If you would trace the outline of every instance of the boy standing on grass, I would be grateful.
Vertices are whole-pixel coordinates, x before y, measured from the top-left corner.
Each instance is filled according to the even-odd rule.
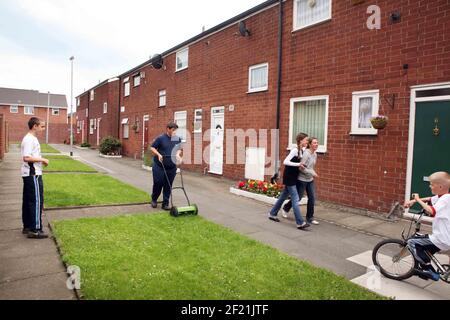
[[[43,230],[42,221],[42,213],[44,201],[43,191],[42,166],[48,166],[49,160],[42,158],[41,153],[40,144],[37,138],[37,134],[45,130],[45,123],[38,118],[34,117],[29,120],[28,124],[29,130],[28,134],[24,137],[21,145],[22,165],[21,171],[24,185],[23,190],[22,218],[23,224],[23,234],[32,239],[44,239],[49,237]]]
[[[429,252],[430,254],[434,254],[440,251],[446,251],[450,250],[450,196],[449,192],[450,184],[450,175],[446,172],[438,172],[433,174],[429,177],[430,183],[430,187],[433,197],[421,199],[418,194],[414,194],[414,199],[405,203],[405,207],[410,207],[416,203],[419,203],[425,211],[434,217],[432,230],[432,234],[421,238],[416,238],[408,240],[408,245],[415,257],[419,263],[422,272],[424,276],[435,281],[439,280],[439,275],[434,269],[429,258],[425,252]]]

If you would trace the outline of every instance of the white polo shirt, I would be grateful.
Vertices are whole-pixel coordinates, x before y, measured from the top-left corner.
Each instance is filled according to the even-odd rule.
[[[41,151],[40,144],[36,136],[29,133],[22,140],[21,148],[21,152],[22,158],[28,156],[36,158],[41,158]],[[29,177],[32,170],[29,163],[23,162],[21,170],[22,177]],[[32,166],[34,167],[36,176],[42,176],[42,163],[33,163]]]
[[[430,239],[433,244],[443,251],[447,251],[450,250],[450,194],[446,194],[439,197],[437,195],[431,199],[433,212],[435,215],[433,222],[432,235],[430,235]]]

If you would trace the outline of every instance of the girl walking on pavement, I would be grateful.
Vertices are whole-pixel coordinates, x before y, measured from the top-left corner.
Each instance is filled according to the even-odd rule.
[[[300,133],[297,137],[297,147],[292,149],[290,153],[284,162],[285,168],[283,178],[284,189],[278,200],[272,209],[269,214],[269,219],[275,222],[280,222],[277,216],[280,209],[286,199],[290,196],[295,205],[293,206],[296,223],[298,229],[303,230],[309,227],[310,225],[304,221],[301,215],[299,204],[299,194],[296,186],[299,175],[299,171],[301,159],[302,145],[308,137],[305,133]]]

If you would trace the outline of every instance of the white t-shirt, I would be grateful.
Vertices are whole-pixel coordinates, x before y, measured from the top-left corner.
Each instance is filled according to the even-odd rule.
[[[28,133],[22,140],[21,148],[21,152],[22,158],[28,156],[36,158],[41,158],[41,151],[40,144],[37,138],[33,134]],[[42,175],[42,163],[33,163],[31,167],[29,163],[23,162],[21,170],[22,177],[27,177],[33,174],[32,168],[34,167],[35,175],[39,176]]]
[[[431,199],[433,211],[435,213],[435,217],[433,221],[432,235],[430,235],[430,239],[433,244],[443,251],[447,251],[450,250],[450,194],[446,194],[440,197],[436,196]]]

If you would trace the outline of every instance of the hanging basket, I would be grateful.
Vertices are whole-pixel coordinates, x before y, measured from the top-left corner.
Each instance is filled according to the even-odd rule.
[[[378,129],[378,130],[383,129],[387,126],[388,120],[388,118],[384,116],[378,116],[371,119],[371,123],[373,127],[373,128]]]

